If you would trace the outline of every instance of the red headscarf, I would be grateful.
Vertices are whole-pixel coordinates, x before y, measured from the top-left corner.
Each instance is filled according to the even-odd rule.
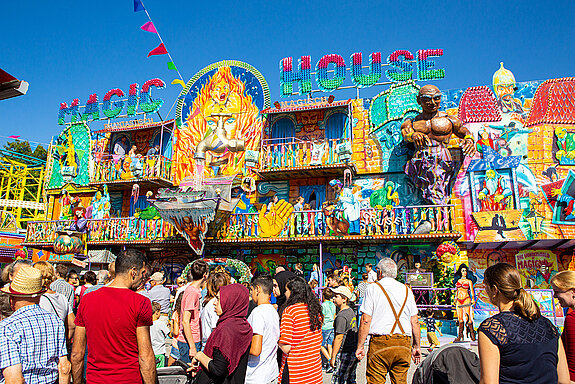
[[[222,313],[218,320],[217,325],[209,337],[205,346],[204,353],[213,359],[213,351],[215,347],[224,355],[228,362],[228,374],[233,373],[237,367],[242,356],[248,349],[252,340],[253,332],[251,327],[246,318],[249,305],[249,290],[240,284],[230,284],[232,285],[222,286],[219,290]]]

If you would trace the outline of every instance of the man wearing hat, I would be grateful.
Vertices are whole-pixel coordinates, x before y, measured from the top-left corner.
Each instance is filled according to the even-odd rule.
[[[67,358],[64,324],[57,316],[40,308],[39,303],[41,295],[46,291],[42,285],[42,278],[41,273],[38,269],[23,265],[16,274],[9,287],[3,288],[2,291],[10,295],[10,304],[14,312],[10,317],[0,322],[0,383],[54,383],[58,380],[60,384],[70,382],[70,364]]]
[[[170,299],[170,291],[168,287],[162,286],[165,280],[164,276],[162,272],[155,272],[151,277],[150,282],[151,288],[148,292],[148,296],[149,296],[152,302],[158,302],[161,306],[161,314],[167,316],[169,311]]]

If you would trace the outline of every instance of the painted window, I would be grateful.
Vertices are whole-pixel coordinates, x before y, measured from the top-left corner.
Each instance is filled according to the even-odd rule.
[[[279,139],[290,138],[295,137],[295,126],[292,120],[287,118],[283,118],[278,120],[272,125],[271,134],[271,139]],[[274,143],[280,142],[278,140],[274,140]]]
[[[335,113],[330,116],[327,121],[325,129],[325,135],[328,140],[334,139],[338,139],[342,138],[346,127],[348,118],[347,114],[343,113]]]

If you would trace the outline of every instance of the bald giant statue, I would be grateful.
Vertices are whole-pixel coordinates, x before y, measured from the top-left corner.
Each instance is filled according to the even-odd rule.
[[[413,119],[409,118],[402,123],[401,130],[404,140],[415,145],[415,153],[405,167],[405,172],[411,180],[422,192],[422,197],[431,205],[444,205],[449,203],[449,186],[455,174],[454,164],[447,146],[453,134],[462,139],[460,144],[465,156],[473,156],[475,152],[475,142],[472,135],[457,117],[451,116],[439,110],[441,99],[441,92],[435,85],[426,85],[421,88],[417,97],[417,101],[423,111]]]

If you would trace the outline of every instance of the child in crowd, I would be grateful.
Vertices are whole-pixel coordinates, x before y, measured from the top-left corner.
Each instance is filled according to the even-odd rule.
[[[435,331],[437,330],[442,337],[441,331],[436,322],[434,318],[434,312],[432,308],[427,308],[426,312],[427,316],[424,320],[427,328],[427,338],[430,345],[429,347],[431,351],[435,347],[440,347],[440,343],[438,339]]]
[[[276,383],[279,372],[277,357],[278,342],[280,335],[280,320],[277,312],[270,302],[273,285],[273,280],[271,276],[266,274],[262,274],[255,277],[250,284],[251,296],[252,300],[257,306],[248,317],[248,321],[253,330],[253,334],[245,379],[245,383],[250,384],[261,384]]]
[[[333,370],[329,364],[332,354],[332,346],[334,335],[334,321],[336,313],[336,309],[335,305],[332,301],[333,293],[330,289],[323,289],[323,295],[322,312],[324,319],[322,329],[322,336],[323,340],[321,348],[321,352],[328,362],[324,366],[327,373],[331,373]]]
[[[166,338],[170,331],[165,321],[160,319],[161,309],[161,305],[157,302],[152,302],[153,318],[153,323],[150,329],[150,334],[152,346],[155,356],[157,369],[165,366]]]
[[[358,325],[355,311],[351,308],[350,304],[355,299],[350,289],[344,285],[332,290],[334,294],[333,300],[339,311],[334,321],[334,328],[335,334],[332,351],[332,355],[330,363],[334,370],[332,384],[349,384],[356,383],[356,370],[358,361],[355,355],[358,339]]]

